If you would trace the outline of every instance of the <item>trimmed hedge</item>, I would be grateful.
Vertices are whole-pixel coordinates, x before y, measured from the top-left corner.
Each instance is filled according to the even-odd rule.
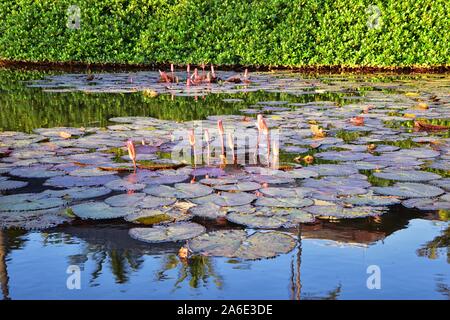
[[[450,64],[450,2],[445,0],[227,0],[9,0],[0,0],[0,59],[56,62],[75,61],[91,63],[194,63],[209,62],[222,65],[309,66],[335,65],[350,66],[429,66]],[[76,4],[81,10],[81,20],[80,29],[71,29],[66,26],[68,19],[68,7]],[[368,22],[378,14],[370,7],[376,5],[381,15],[379,28],[368,28]]]

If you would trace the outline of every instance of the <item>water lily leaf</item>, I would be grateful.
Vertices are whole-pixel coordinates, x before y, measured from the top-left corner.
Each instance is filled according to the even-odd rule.
[[[214,189],[221,191],[239,192],[240,191],[244,192],[247,191],[253,191],[257,190],[262,186],[258,183],[252,182],[238,182],[240,183],[232,184],[228,184],[218,185],[214,186]]]
[[[60,214],[60,208],[51,209],[28,211],[15,212],[12,215],[11,212],[0,212],[0,228],[18,228],[28,230],[41,230],[51,228],[65,223],[69,223],[71,219]]]
[[[176,198],[164,198],[152,196],[146,196],[146,197],[142,199],[139,203],[139,207],[145,209],[155,208],[157,207],[164,206],[168,206],[173,204],[176,202]]]
[[[299,208],[309,206],[313,204],[314,203],[311,199],[303,198],[279,198],[259,197],[255,203],[256,206],[278,207],[289,208]]]
[[[372,187],[372,190],[376,193],[384,195],[395,196],[407,198],[420,198],[435,197],[440,195],[445,192],[441,188],[425,184],[417,183],[397,183],[390,187]]]
[[[133,213],[135,209],[131,208],[123,207],[113,207],[103,202],[90,201],[92,202],[87,202],[70,207],[75,215],[82,219],[92,219],[96,220],[120,218]]]
[[[235,257],[235,253],[246,239],[247,237],[246,232],[242,230],[221,230],[217,231],[206,233],[188,241],[188,245],[189,249],[195,253],[200,253],[205,255],[214,256],[231,257]]]
[[[28,182],[24,181],[8,180],[2,180],[4,181],[0,181],[0,191],[2,191],[16,189],[22,188],[28,185]]]
[[[415,208],[421,210],[431,211],[440,210],[450,210],[450,201],[443,201],[440,199],[432,199],[416,198],[413,198],[402,201],[402,205],[407,208]]]
[[[348,195],[363,194],[367,193],[367,188],[371,186],[369,182],[360,178],[359,180],[357,176],[351,176],[347,178],[341,177],[328,176],[320,179],[312,179],[306,180],[303,184],[304,187],[315,189],[315,191],[323,191],[332,193],[336,193],[338,195]]]
[[[105,199],[105,203],[113,207],[134,207],[138,205],[144,198],[147,195],[144,193],[127,193],[123,194],[117,195]]]
[[[375,172],[372,174],[376,177],[389,180],[401,181],[405,181],[416,182],[433,180],[441,178],[441,176],[437,174],[430,172],[414,170],[386,170],[379,172]]]
[[[314,189],[313,188],[297,187],[292,188],[274,187],[269,187],[265,188],[261,188],[260,191],[264,196],[278,198],[302,198],[311,194]]]
[[[52,177],[45,182],[43,186],[58,187],[64,188],[77,187],[98,186],[102,186],[113,180],[117,180],[117,176],[113,175],[107,175],[109,176],[87,177],[61,176]]]
[[[70,172],[69,175],[73,176],[82,177],[89,177],[104,176],[113,175],[117,172],[111,171],[101,170],[96,167],[87,167],[85,168],[81,168]]]
[[[212,202],[207,202],[207,203],[199,205],[193,207],[188,211],[194,215],[199,217],[211,219],[215,219],[226,216],[227,211],[220,208],[222,208],[222,207]]]
[[[321,176],[346,176],[358,173],[358,169],[351,165],[345,165],[325,164],[320,164],[318,165],[308,166],[308,169],[311,170],[315,171]]]
[[[196,198],[191,200],[193,203],[201,205],[207,203],[213,203],[219,206],[227,207],[230,206],[241,206],[246,205],[252,202],[256,199],[256,196],[252,194],[244,192],[228,193],[230,192],[224,192],[220,194],[211,194],[207,196],[203,197]]]
[[[235,257],[250,260],[269,258],[274,257],[278,255],[287,253],[296,247],[296,240],[291,236],[284,233],[273,231],[268,232],[257,232],[248,237],[234,254]]]
[[[325,160],[342,161],[357,161],[366,159],[370,157],[372,155],[365,153],[361,153],[350,151],[342,151],[338,152],[334,151],[328,151],[326,152],[316,153],[315,156],[319,158],[321,158]]]
[[[362,218],[372,216],[378,216],[383,214],[387,210],[383,207],[358,206],[350,208],[345,208],[338,205],[322,206],[315,205],[305,208],[304,210],[316,216],[324,217],[342,218],[348,219],[353,218]]]
[[[105,184],[106,187],[112,190],[117,191],[138,191],[143,190],[146,186],[145,184],[139,183],[135,183],[122,179],[117,179],[109,182]]]
[[[231,211],[226,217],[229,221],[252,228],[271,229],[275,229],[283,227],[290,227],[298,225],[300,223],[308,223],[314,221],[314,217],[310,214],[301,210],[289,208],[274,208],[262,207],[252,211]]]
[[[266,232],[257,232],[248,237],[244,231],[240,230],[220,230],[207,233],[188,241],[188,246],[193,252],[211,256],[220,256],[232,258],[239,258],[252,260],[266,258],[271,258],[281,254],[287,253],[295,247],[296,243],[295,238],[283,233],[274,231]]]
[[[146,184],[151,185],[171,184],[180,183],[185,181],[189,179],[189,175],[163,175],[165,176],[156,177],[152,177],[144,181]]]
[[[186,211],[176,207],[167,208],[157,207],[156,208],[140,210],[129,215],[125,216],[125,220],[131,222],[139,224],[147,225],[151,225],[164,224],[170,222],[177,222],[190,220],[194,216]]]
[[[388,206],[398,204],[401,202],[398,198],[391,196],[378,196],[371,194],[366,194],[364,195],[356,195],[342,200],[344,203],[353,205],[358,206]]]
[[[160,186],[149,186],[143,191],[151,195],[168,198],[166,197],[181,199],[187,199],[196,198],[200,197],[205,196],[213,192],[213,189],[207,186],[200,184],[181,183],[173,185],[175,187],[170,187],[162,185]]]
[[[57,197],[66,199],[77,200],[83,200],[85,199],[101,197],[111,193],[111,190],[105,187],[77,187],[68,189],[60,190],[46,190],[42,193],[52,196],[50,197]]]
[[[49,170],[50,166],[45,166],[42,165],[38,166],[34,166],[18,168],[12,169],[9,173],[10,175],[25,178],[49,178],[57,176],[60,176],[66,174],[62,171],[58,170]]]
[[[134,228],[130,229],[129,234],[133,239],[150,243],[171,242],[187,240],[195,237],[205,232],[205,228],[198,224],[190,222],[182,222],[164,226],[155,226],[151,228]]]
[[[29,211],[49,209],[54,208],[61,207],[67,204],[67,201],[60,198],[52,197],[48,195],[40,193],[41,194],[26,193],[24,194],[17,194],[0,197],[0,211],[6,212],[15,211]]]
[[[238,183],[238,180],[234,178],[226,177],[222,178],[206,178],[199,181],[202,184],[210,186],[216,186],[228,184],[234,184]]]

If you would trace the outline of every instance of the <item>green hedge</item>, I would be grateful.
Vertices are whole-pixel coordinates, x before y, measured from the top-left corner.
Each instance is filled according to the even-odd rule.
[[[92,63],[193,63],[210,62],[223,65],[233,64],[250,65],[283,66],[339,65],[348,66],[424,66],[450,65],[450,1],[446,0],[18,0],[0,0],[0,59],[36,61],[76,61]],[[67,10],[70,5],[77,5],[81,10],[81,29],[71,29],[66,26],[68,18]],[[368,23],[377,13],[369,8],[376,5],[381,15],[379,28],[369,28]]]

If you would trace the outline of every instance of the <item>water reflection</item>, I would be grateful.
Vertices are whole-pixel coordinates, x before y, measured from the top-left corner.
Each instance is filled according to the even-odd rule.
[[[224,271],[224,266],[219,268],[218,262],[222,261],[229,265],[236,272],[257,268],[258,261],[244,261],[237,259],[222,259],[204,256],[193,256],[188,259],[182,259],[176,254],[182,243],[148,244],[134,240],[128,236],[129,225],[117,222],[109,222],[97,224],[81,222],[77,224],[53,229],[41,234],[41,245],[48,248],[56,246],[75,246],[76,250],[66,255],[66,265],[78,265],[81,269],[89,272],[88,286],[92,288],[108,286],[102,275],[111,274],[117,285],[130,284],[135,276],[144,274],[148,281],[155,283],[166,283],[172,288],[168,291],[176,297],[177,292],[186,288],[197,290],[217,290],[226,292],[227,297],[233,297],[233,293],[227,293],[227,283],[231,280],[229,271]],[[322,285],[319,293],[315,290],[311,291],[311,261],[305,260],[305,241],[312,239],[319,241],[325,240],[340,245],[345,250],[355,247],[370,247],[388,240],[392,236],[397,236],[399,231],[408,229],[410,222],[420,217],[422,221],[427,220],[436,221],[439,217],[438,213],[423,214],[405,210],[402,214],[387,213],[380,222],[369,218],[335,222],[323,220],[313,225],[304,225],[288,231],[300,237],[296,247],[289,255],[289,263],[283,266],[282,257],[267,260],[268,262],[279,260],[276,273],[288,275],[286,296],[291,299],[341,299],[350,291],[336,278],[334,285],[329,282]],[[0,280],[3,298],[8,300],[11,296],[10,286],[22,280],[8,273],[15,262],[10,255],[16,251],[27,251],[31,256],[40,254],[38,248],[30,249],[27,243],[27,233],[14,230],[2,230],[0,234]],[[416,250],[417,256],[438,259],[442,253],[446,251],[448,264],[450,226],[446,225],[439,234]],[[435,275],[435,292],[448,297],[449,291],[446,272]],[[150,256],[158,259],[152,259],[153,276],[149,279],[149,267],[146,262]],[[211,230],[218,226],[207,224],[207,228]],[[36,298],[40,289],[36,288]],[[321,251],[320,246],[313,249]],[[307,243],[310,249],[312,243]]]
[[[7,250],[7,243],[6,232],[2,230],[0,230],[0,283],[2,294],[4,298],[5,299],[9,299],[9,280],[6,262]]]

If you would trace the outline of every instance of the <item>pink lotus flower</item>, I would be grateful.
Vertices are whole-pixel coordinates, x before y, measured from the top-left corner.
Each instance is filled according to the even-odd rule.
[[[127,142],[127,147],[130,159],[132,160],[134,167],[135,172],[136,170],[136,154],[135,147],[133,141],[129,140]]]
[[[194,131],[195,130],[191,129],[188,136],[189,140],[189,142],[192,147],[195,146],[195,136]]]
[[[225,153],[224,138],[224,130],[222,120],[218,120],[217,123],[219,133],[221,142],[222,153],[221,154],[222,159],[226,158],[225,157]]]

